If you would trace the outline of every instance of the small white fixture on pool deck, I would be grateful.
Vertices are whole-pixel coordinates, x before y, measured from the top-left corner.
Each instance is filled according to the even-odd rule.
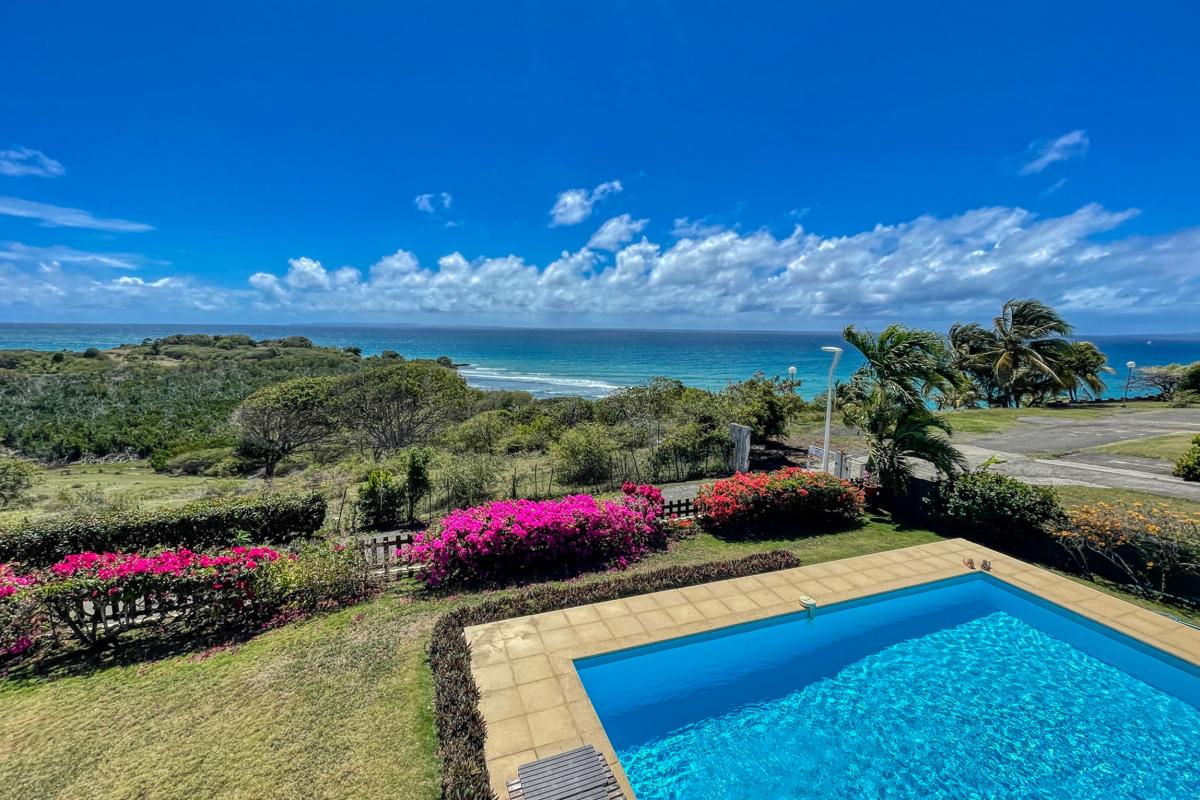
[[[807,595],[801,595],[799,599],[801,607],[807,611],[808,617],[811,620],[814,616],[817,604],[815,600]]]

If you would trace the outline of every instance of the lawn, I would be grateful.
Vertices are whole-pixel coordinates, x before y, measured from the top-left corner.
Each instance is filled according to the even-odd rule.
[[[470,597],[424,600],[400,588],[370,602],[260,635],[247,643],[204,656],[189,655],[129,666],[105,666],[85,676],[12,679],[0,685],[0,798],[201,798],[396,798],[432,800],[438,796],[438,762],[431,716],[431,678],[423,655],[429,629],[437,614]],[[728,543],[703,533],[643,562],[635,569],[717,560],[786,546],[811,563],[935,541],[937,534],[896,525],[885,517],[873,517],[861,529],[802,539]]]
[[[1075,420],[1087,420],[1122,414],[1165,409],[1169,407],[1166,403],[1151,401],[1130,402],[1125,408],[1115,403],[1066,408],[1055,407],[966,409],[950,412],[943,412],[942,416],[950,422],[956,435],[973,436],[989,435],[1005,431],[1017,425],[1021,417],[1044,416]]]
[[[478,595],[430,598],[416,593],[413,587],[395,586],[383,596],[357,606],[270,631],[238,646],[136,664],[98,667],[88,674],[54,678],[21,676],[0,684],[0,798],[341,798],[433,800],[439,796],[439,767],[433,726],[431,677],[423,655],[432,623],[440,613]],[[782,547],[795,551],[807,564],[937,541],[937,533],[896,524],[884,515],[874,515],[859,529],[803,538],[729,542],[701,533],[635,566],[636,570],[724,559]]]
[[[1090,487],[1070,485],[1060,485],[1053,487],[1064,506],[1068,507],[1099,502],[1132,504],[1141,503],[1148,507],[1157,507],[1183,514],[1200,514],[1200,502],[1138,491],[1105,487]]]
[[[247,483],[246,479],[190,476],[175,476],[155,472],[146,461],[94,464],[76,464],[64,467],[51,467],[42,471],[26,502],[19,507],[0,512],[0,524],[13,522],[24,517],[77,509],[126,504],[152,507],[182,503],[202,497],[237,490]]]
[[[1198,435],[1194,432],[1182,432],[1122,441],[1100,446],[1092,449],[1101,452],[1152,459],[1166,460],[1173,462],[1179,459],[1190,447],[1193,439]]]

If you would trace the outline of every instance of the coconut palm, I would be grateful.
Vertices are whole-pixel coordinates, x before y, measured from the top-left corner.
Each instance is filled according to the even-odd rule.
[[[913,473],[911,460],[927,461],[940,473],[947,476],[966,467],[964,457],[949,443],[950,425],[929,410],[925,399],[933,394],[952,391],[960,382],[941,337],[933,333],[892,324],[877,336],[849,325],[844,332],[845,340],[859,350],[865,361],[839,393],[845,422],[861,430],[867,439],[869,451],[868,467],[878,478],[882,489],[894,494],[904,494]]]
[[[1067,391],[1072,401],[1076,400],[1078,391],[1085,391],[1093,397],[1099,397],[1107,387],[1102,375],[1107,374],[1115,374],[1115,370],[1107,364],[1107,357],[1091,342],[1080,341],[1069,343],[1066,359],[1060,364],[1059,375],[1061,389]]]
[[[1053,309],[1037,300],[1014,300],[1005,302],[990,331],[976,323],[953,326],[950,331],[951,347],[962,368],[978,378],[986,390],[989,383],[996,389],[996,399],[1006,405],[1019,405],[1025,388],[1046,379],[1061,386],[1062,380],[1058,373],[1062,363],[1069,358],[1070,345],[1064,338],[1072,333],[1073,328]]]

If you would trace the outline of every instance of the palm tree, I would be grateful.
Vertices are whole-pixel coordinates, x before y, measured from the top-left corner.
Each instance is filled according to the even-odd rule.
[[[947,441],[952,432],[948,423],[930,412],[925,400],[936,392],[949,392],[962,382],[950,362],[950,356],[941,338],[934,333],[892,325],[877,336],[849,325],[844,331],[845,340],[859,350],[865,361],[841,392],[842,411],[845,422],[862,430],[869,443],[868,467],[878,478],[882,489],[895,494],[904,493],[913,474],[911,460],[924,460],[946,477],[966,467],[965,458]]]
[[[949,423],[923,406],[913,406],[881,394],[873,394],[857,405],[847,407],[846,421],[857,426],[866,433],[869,451],[868,468],[878,478],[881,489],[892,495],[904,495],[914,474],[913,461],[923,461],[929,464],[943,477],[948,478],[969,468],[966,458],[948,441],[953,432]]]
[[[976,323],[953,326],[950,331],[950,339],[956,359],[963,368],[979,379],[986,392],[991,385],[997,400],[1005,405],[1019,405],[1025,387],[1030,387],[1045,379],[1059,385],[1063,383],[1057,371],[1069,355],[1070,344],[1064,338],[1072,333],[1073,328],[1053,309],[1036,299],[1006,301],[989,331]]]
[[[1086,391],[1093,397],[1099,396],[1108,388],[1101,374],[1114,374],[1115,370],[1107,364],[1107,357],[1092,342],[1078,341],[1069,343],[1065,360],[1060,365],[1059,376],[1061,389],[1067,391],[1072,401],[1076,400],[1078,390]]]

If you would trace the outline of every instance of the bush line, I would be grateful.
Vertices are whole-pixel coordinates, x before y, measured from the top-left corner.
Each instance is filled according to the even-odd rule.
[[[199,551],[226,548],[243,539],[259,544],[287,544],[297,539],[309,537],[322,526],[326,511],[326,501],[319,493],[245,497],[200,501],[177,508],[60,516],[31,520],[0,532],[0,562],[19,562],[28,567],[46,567],[69,553],[146,551],[156,547],[187,548]]]
[[[471,652],[463,631],[467,627],[517,617],[693,585],[798,567],[802,561],[791,551],[777,550],[728,561],[672,567],[580,585],[533,587],[512,595],[443,613],[433,627],[428,655],[434,682],[434,710],[443,764],[442,797],[446,800],[490,800],[495,797],[491,790],[484,752],[486,728],[479,706],[480,694],[471,672]]]

